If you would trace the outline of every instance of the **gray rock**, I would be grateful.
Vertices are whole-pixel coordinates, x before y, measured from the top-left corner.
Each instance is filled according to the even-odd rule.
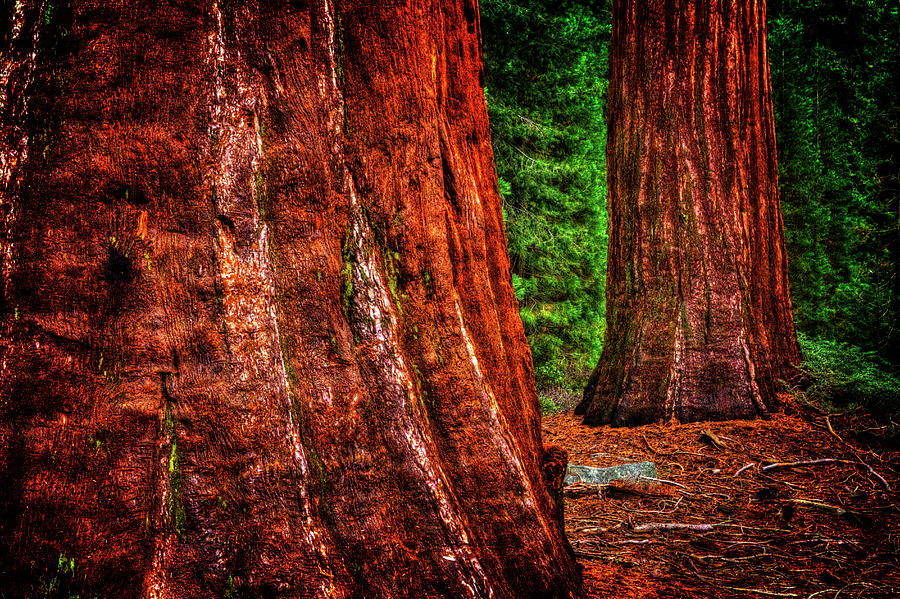
[[[610,467],[594,467],[572,464],[568,464],[564,481],[566,485],[578,482],[594,484],[606,484],[614,480],[626,480],[639,481],[641,477],[658,478],[655,463],[644,461],[633,463],[628,463]]]

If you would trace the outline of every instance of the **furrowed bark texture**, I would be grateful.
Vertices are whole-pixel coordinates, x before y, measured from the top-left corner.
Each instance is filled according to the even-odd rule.
[[[660,420],[691,421],[709,419],[749,418],[766,414],[774,407],[779,379],[789,379],[800,356],[792,319],[777,183],[776,149],[766,45],[765,2],[758,0],[615,0],[608,113],[609,125],[608,159],[610,231],[607,298],[608,320],[604,349],[578,410],[590,424],[630,425]]]
[[[178,598],[223,597],[575,597],[580,584],[553,492],[559,455],[542,447],[530,356],[512,289],[481,80],[477,5],[465,2],[382,3],[344,0],[239,2],[19,2],[3,15],[2,94],[2,274],[0,360],[0,593],[6,597],[47,596]]]

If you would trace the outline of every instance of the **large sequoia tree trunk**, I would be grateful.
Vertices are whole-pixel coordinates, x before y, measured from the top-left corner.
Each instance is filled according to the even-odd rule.
[[[578,594],[578,576],[552,492],[565,461],[542,447],[531,360],[512,289],[481,80],[477,4],[440,0],[418,3],[337,0],[301,1],[29,2],[6,8],[2,67],[2,272],[0,364],[0,593],[6,597],[45,596],[180,598],[219,597],[572,597]]]
[[[608,324],[604,349],[578,410],[587,423],[625,425],[672,419],[683,421],[755,417],[773,409],[779,379],[789,379],[799,358],[789,294],[781,215],[778,203],[776,151],[766,44],[765,0],[615,0],[609,97],[609,139],[607,151],[611,224],[607,290]]]

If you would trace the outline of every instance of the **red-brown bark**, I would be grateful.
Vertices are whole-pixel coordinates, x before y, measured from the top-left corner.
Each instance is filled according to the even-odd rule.
[[[777,167],[766,39],[765,0],[614,0],[610,94],[608,158],[610,233],[607,298],[608,320],[604,349],[578,410],[590,424],[630,424],[673,419],[681,421],[754,417],[767,414],[774,406],[779,379],[789,379],[800,356],[793,324],[777,186]]]
[[[557,480],[559,455],[544,457],[530,355],[513,294],[483,95],[476,6],[468,2],[378,3],[347,0],[240,2],[24,2],[10,12],[3,49],[2,186],[2,337],[0,341],[0,571],[0,594],[11,598],[51,592],[118,597],[574,597],[579,577],[548,482]]]

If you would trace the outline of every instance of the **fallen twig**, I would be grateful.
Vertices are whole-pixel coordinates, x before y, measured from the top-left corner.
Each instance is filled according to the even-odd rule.
[[[856,547],[860,546],[858,542],[844,539],[838,539],[823,537],[816,537],[814,538],[800,539],[788,541],[788,544],[812,544],[821,543],[837,545],[851,545]]]
[[[708,459],[721,460],[718,457],[707,454],[679,450],[667,452],[661,451],[653,447],[644,434],[640,434],[642,439],[650,451],[657,455],[665,456],[686,455],[701,457]]]
[[[742,467],[738,470],[737,470],[733,476],[736,477],[738,476],[745,471],[757,465],[756,464],[755,462],[751,462]]]
[[[604,533],[608,531],[608,529],[599,527],[584,527],[582,528],[576,528],[574,532],[587,534],[588,533]]]
[[[870,466],[863,462],[830,458],[792,462],[778,462],[766,465],[760,469],[764,472],[779,468],[793,468],[813,466],[832,463],[840,463],[861,466],[867,469],[872,476],[877,479],[882,486],[889,492],[892,490],[888,482]]]
[[[644,442],[647,446],[649,450],[655,454],[660,455],[669,455],[671,454],[667,453],[662,454],[656,449],[652,446],[646,436],[647,435],[641,434],[641,437]]]
[[[869,525],[871,524],[871,518],[868,516],[859,512],[847,509],[842,507],[815,501],[800,499],[791,499],[789,503],[810,507],[852,520],[858,523]]]
[[[764,553],[756,555],[752,555],[740,557],[731,557],[731,558],[720,555],[711,554],[709,555],[696,555],[685,553],[686,556],[699,560],[716,560],[731,563],[743,563],[749,561],[757,560],[762,557],[767,557],[772,554]]]
[[[837,434],[832,426],[830,419],[830,416],[826,415],[825,417],[825,421],[828,431],[836,438],[842,443],[845,443],[843,439]]]
[[[810,500],[798,499],[790,499],[789,501],[795,504],[818,508],[824,511],[838,515],[844,515],[850,511],[843,508],[829,504]]]
[[[669,531],[676,530],[688,530],[698,532],[709,532],[714,530],[714,524],[670,523],[648,523],[633,526],[631,531],[638,532]]]
[[[666,479],[662,479],[640,475],[639,478],[642,480],[652,481],[653,482],[670,485],[684,489],[688,488],[680,483]]]
[[[668,510],[650,510],[632,509],[631,512],[638,514],[669,514],[673,513],[678,510],[681,503],[685,496],[680,496],[677,500],[672,508]]]
[[[769,596],[782,597],[798,597],[798,594],[786,593],[780,593],[756,589],[748,588],[732,587],[726,586],[722,588],[736,591],[747,592]]]
[[[844,412],[832,414],[829,416],[840,417],[852,414],[860,411],[864,408],[862,406],[858,406],[850,410]]]

